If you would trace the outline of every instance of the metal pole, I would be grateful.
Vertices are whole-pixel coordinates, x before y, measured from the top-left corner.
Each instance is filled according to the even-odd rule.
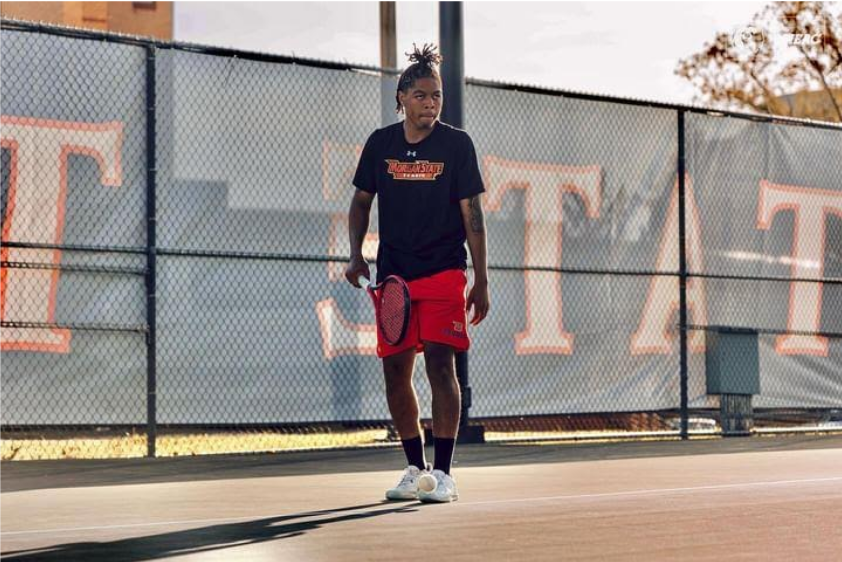
[[[469,370],[468,351],[455,353],[455,367],[457,379],[460,386],[461,395],[460,414],[460,434],[463,434],[463,430],[467,430],[470,417],[470,409],[472,405],[472,389],[469,384]]]
[[[442,121],[459,128],[464,128],[464,91],[465,85],[464,62],[463,23],[463,11],[462,2],[439,2],[440,24],[440,51],[443,57],[441,68],[442,85],[444,93],[444,101],[441,117]]]
[[[146,184],[147,254],[146,288],[147,324],[148,329],[146,342],[147,348],[147,457],[155,457],[157,428],[156,421],[156,171],[156,46],[147,45],[146,84],[147,119],[146,126],[147,180]]]
[[[685,114],[684,110],[678,110],[678,160],[677,164],[678,180],[678,225],[679,247],[679,328],[680,350],[680,416],[681,420],[680,431],[681,439],[688,439],[688,382],[687,291],[686,230],[685,201]]]
[[[396,13],[396,2],[379,2],[380,18],[380,67],[386,69],[397,69]],[[396,104],[396,84],[393,76],[383,73],[381,77],[381,125],[385,127],[398,121],[397,114],[395,110]]]
[[[397,69],[396,6],[396,1],[380,1],[379,6],[380,38],[380,69]],[[381,109],[380,126],[384,127],[399,122],[399,115],[396,111],[396,104],[397,80],[393,75],[381,71],[380,78]],[[388,428],[388,440],[398,440],[399,436],[394,425],[390,424]],[[343,380],[342,373],[337,372],[334,380],[338,381]],[[347,389],[339,389],[340,400],[346,400],[342,397]],[[359,365],[359,358],[353,358],[354,363]],[[331,370],[338,369],[331,361]],[[357,389],[357,394],[361,396],[362,392]]]
[[[441,120],[455,127],[464,128],[464,110],[465,72],[464,74],[463,7],[462,2],[439,2],[440,28],[440,51],[444,59],[440,68],[444,97]],[[458,352],[455,358],[455,369],[461,392],[461,411],[459,429],[459,442],[484,442],[484,434],[482,426],[468,426],[470,408],[472,404],[472,390],[469,383],[468,352]]]

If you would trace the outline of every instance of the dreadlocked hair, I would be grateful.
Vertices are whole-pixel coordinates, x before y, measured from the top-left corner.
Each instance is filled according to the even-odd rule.
[[[430,77],[439,78],[439,74],[436,68],[443,60],[442,56],[436,52],[438,48],[433,44],[424,44],[420,51],[414,42],[413,45],[413,52],[409,53],[405,53],[412,64],[403,71],[398,81],[397,92],[406,92],[412,87],[417,79]],[[400,113],[402,108],[398,94],[396,92],[396,112]]]

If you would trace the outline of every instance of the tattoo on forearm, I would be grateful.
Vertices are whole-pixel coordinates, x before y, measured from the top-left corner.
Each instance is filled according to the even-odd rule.
[[[470,219],[471,228],[474,233],[483,233],[485,229],[484,226],[484,218],[480,198],[478,195],[469,199]]]

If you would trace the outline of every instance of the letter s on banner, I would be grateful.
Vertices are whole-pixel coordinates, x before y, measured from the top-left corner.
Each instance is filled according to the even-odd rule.
[[[376,355],[376,329],[374,324],[361,324],[348,321],[334,298],[327,298],[316,303],[316,309],[322,340],[322,348],[325,358],[330,359],[342,355]],[[324,201],[347,203],[349,189],[353,189],[352,182],[355,169],[362,151],[362,145],[342,144],[325,141],[323,145],[322,158],[322,188]],[[330,215],[330,231],[328,235],[328,255],[342,257],[350,255],[347,209]],[[373,260],[376,255],[379,238],[376,232],[368,232],[365,237],[363,245],[363,255],[369,260]],[[327,262],[328,279],[333,282],[345,283],[344,272],[346,264],[341,261]],[[372,207],[372,214],[376,213],[376,208]]]

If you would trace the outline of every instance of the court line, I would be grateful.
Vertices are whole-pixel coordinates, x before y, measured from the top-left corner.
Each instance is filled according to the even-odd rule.
[[[729,489],[816,483],[842,481],[842,476],[823,478],[792,480],[750,482],[716,485],[674,488],[648,489],[589,494],[564,495],[469,502],[457,502],[450,505],[455,507],[515,503],[584,499],[631,496],[640,496],[687,492],[721,490]],[[7,536],[53,533],[62,533],[84,531],[97,531],[164,526],[187,525],[226,522],[232,522],[295,516],[295,513],[275,514],[265,515],[255,515],[236,517],[170,521],[68,528],[38,529],[0,532],[0,536]],[[320,512],[308,512],[300,515],[301,518],[320,516]],[[384,507],[395,504],[383,503]]]
[[[811,479],[771,481],[752,482],[677,488],[649,489],[589,494],[565,495],[494,500],[471,502],[459,502],[455,504],[465,506],[549,501],[579,499],[588,499],[608,497],[640,496],[670,493],[724,490],[736,488],[745,488],[794,484],[817,483],[837,481],[842,481],[842,476],[839,477],[832,477]]]

